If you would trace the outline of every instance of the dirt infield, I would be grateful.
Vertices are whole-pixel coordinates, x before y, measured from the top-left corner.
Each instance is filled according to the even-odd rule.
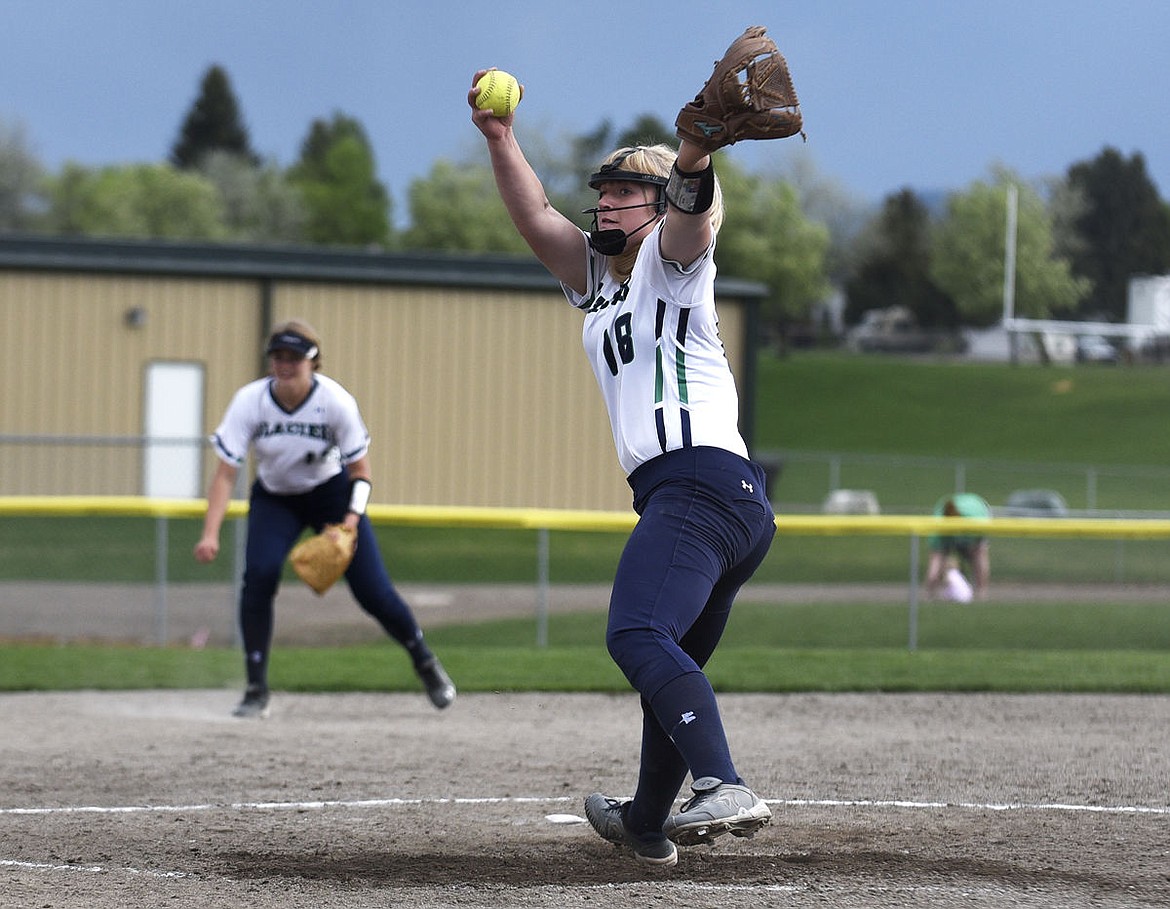
[[[276,693],[270,720],[245,722],[228,716],[237,691],[0,694],[0,907],[90,909],[139,906],[274,907],[566,907],[570,909],[642,909],[646,907],[1118,907],[1167,906],[1170,901],[1170,697],[1053,695],[736,695],[723,698],[724,714],[741,773],[772,803],[775,822],[755,838],[684,850],[672,871],[646,872],[580,823],[554,823],[549,816],[580,815],[582,798],[595,789],[628,795],[636,766],[637,703],[633,695],[471,694],[440,714],[419,694],[308,695]]]
[[[740,771],[773,806],[775,822],[754,839],[681,850],[680,864],[668,872],[647,872],[580,823],[553,823],[557,815],[581,816],[583,798],[593,790],[628,796],[637,768],[637,700],[628,695],[469,694],[440,714],[419,694],[277,695],[269,721],[240,721],[228,716],[239,692],[223,691],[0,694],[0,907],[59,909],[174,906],[339,909],[343,907],[642,909],[647,906],[724,907],[1170,907],[1170,697],[1055,695],[733,695],[721,701]],[[151,641],[158,630],[150,589],[0,585],[0,637]],[[341,590],[321,600],[293,586],[278,601],[277,644],[358,642],[382,636]],[[454,621],[536,613],[536,590],[520,587],[404,588],[425,628]],[[168,639],[231,640],[231,589],[175,587],[167,596]],[[549,612],[605,607],[604,587],[558,587],[549,592]],[[758,592],[777,600],[856,600],[859,590],[789,587]],[[1100,597],[1100,590],[1027,590],[1030,599]],[[865,591],[874,602],[905,601],[904,586]],[[1130,590],[1128,598],[1166,600],[1165,590]]]

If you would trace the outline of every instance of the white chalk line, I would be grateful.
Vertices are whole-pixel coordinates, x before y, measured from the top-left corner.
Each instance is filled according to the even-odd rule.
[[[72,806],[17,808],[0,808],[0,815],[17,816],[81,814],[101,814],[182,813],[215,811],[284,810],[304,811],[337,808],[360,809],[419,805],[554,804],[577,801],[574,797],[535,797],[395,798],[352,800],[321,800],[286,802],[247,802],[144,806]],[[893,808],[916,810],[958,809],[962,810],[1079,812],[1138,815],[1170,815],[1170,807],[1117,805],[1103,806],[1056,803],[990,803],[923,801],[899,799],[880,800],[812,799],[768,799],[768,804],[780,807]],[[34,862],[0,858],[0,868],[67,873],[105,874],[120,872],[124,874],[159,879],[179,879],[197,876],[189,872],[89,865]],[[807,889],[802,885],[700,885],[690,882],[687,889],[766,891],[794,893]]]
[[[572,797],[477,797],[473,798],[394,798],[355,800],[323,800],[288,802],[248,802],[145,806],[71,806],[24,808],[0,808],[0,815],[40,815],[85,813],[106,814],[199,812],[223,810],[235,811],[256,810],[319,810],[331,808],[369,808],[426,805],[520,804],[532,803],[541,804],[575,801]]]
[[[147,877],[169,879],[191,877],[190,873],[177,871],[156,871],[140,869],[129,867],[113,867],[93,865],[82,865],[8,860],[0,859],[0,867],[33,870],[98,874],[106,874],[116,871],[128,874]]]
[[[1129,806],[1121,805],[1103,806],[1060,803],[1004,803],[940,802],[904,800],[880,800],[790,799],[786,800],[764,800],[771,804],[792,807],[868,807],[922,809],[952,809],[1002,811],[1042,811],[1117,814],[1139,814],[1170,815],[1170,806]]]
[[[213,811],[284,810],[304,811],[337,808],[353,808],[357,809],[427,805],[548,804],[578,801],[573,797],[532,796],[528,797],[476,797],[390,798],[355,800],[323,800],[280,802],[203,803],[171,805],[17,807],[0,808],[0,815],[111,814],[204,812]],[[1129,814],[1170,815],[1170,806],[1106,805],[1089,805],[1066,803],[974,802],[925,801],[901,799],[766,799],[766,804],[782,807],[889,808],[925,810],[951,809],[995,811],[1074,812],[1111,814]]]

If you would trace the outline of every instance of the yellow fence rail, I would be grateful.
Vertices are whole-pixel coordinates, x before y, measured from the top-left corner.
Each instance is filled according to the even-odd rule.
[[[984,519],[914,515],[846,515],[780,514],[776,521],[778,534],[797,536],[898,536],[910,539],[908,594],[909,618],[908,647],[915,651],[917,640],[921,538],[933,535],[975,534],[988,536],[1093,539],[1170,539],[1170,519],[992,517]],[[623,532],[632,529],[637,515],[627,512],[526,508],[440,507],[373,504],[367,512],[375,524],[441,527],[477,527],[499,529],[529,529],[537,531],[537,644],[547,644],[549,531]],[[202,517],[206,506],[204,500],[151,498],[130,496],[0,496],[0,516],[96,516],[151,517],[159,519],[156,537],[156,619],[160,641],[166,642],[166,587],[167,519]],[[248,513],[247,501],[231,500],[226,517],[239,519]]]
[[[973,534],[993,536],[1101,539],[1170,539],[1170,519],[1066,518],[996,517],[985,519],[915,515],[852,515],[780,514],[776,519],[778,534],[801,536],[928,536],[934,534]],[[616,532],[632,529],[637,517],[631,512],[527,508],[419,506],[371,504],[367,510],[373,523],[414,526]],[[103,516],[201,518],[206,508],[203,500],[150,498],[133,496],[0,496],[0,516]],[[231,500],[227,515],[230,519],[247,515],[248,505],[244,500]]]

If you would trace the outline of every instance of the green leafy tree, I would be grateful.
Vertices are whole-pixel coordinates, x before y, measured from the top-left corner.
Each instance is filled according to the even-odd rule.
[[[546,129],[528,129],[522,136],[527,156],[534,169],[539,175],[553,205],[583,227],[588,228],[591,218],[580,211],[596,204],[597,192],[587,186],[587,176],[597,170],[603,159],[613,150],[620,147],[663,143],[673,148],[678,142],[672,130],[654,115],[643,114],[627,129],[618,132],[609,120],[602,121],[591,131],[559,140],[552,148],[545,137],[552,131]]]
[[[643,114],[635,120],[634,124],[628,129],[619,134],[615,143],[616,147],[663,144],[675,149],[679,144],[674,129],[668,126],[659,118],[651,114]]]
[[[436,161],[427,177],[412,182],[409,191],[410,226],[400,239],[404,248],[480,252],[529,253],[528,247],[516,232],[496,189],[484,143],[476,143],[466,158],[454,164],[443,160]],[[620,143],[611,124],[606,120],[589,133],[573,136],[557,136],[554,129],[529,125],[516,127],[528,160],[537,173],[553,206],[583,228],[588,228],[591,217],[580,212],[596,203],[597,192],[587,186],[587,175],[596,170],[604,156]]]
[[[827,227],[808,219],[801,210],[796,189],[788,183],[747,173],[733,161],[717,155],[716,168],[728,213],[718,237],[716,259],[722,274],[761,282],[768,287],[763,318],[783,335],[791,323],[808,321],[812,304],[823,300],[829,290],[824,266],[829,240]]]
[[[581,227],[588,229],[592,216],[582,214],[582,210],[596,205],[597,191],[587,185],[588,176],[597,170],[605,156],[622,145],[609,121],[603,121],[592,131],[562,140],[553,148],[549,148],[544,137],[548,132],[534,130],[524,133],[523,138],[532,165],[540,177],[552,204]]]
[[[238,156],[227,152],[217,151],[209,154],[202,161],[198,172],[217,189],[222,203],[226,231],[232,239],[247,241],[299,241],[305,239],[307,212],[301,193],[286,177],[283,171],[272,163],[253,166]]]
[[[314,119],[301,146],[299,159],[292,172],[295,178],[327,180],[330,174],[329,155],[334,145],[345,139],[350,138],[369,148],[370,144],[364,128],[358,120],[341,112],[335,112],[330,119]]]
[[[29,145],[24,128],[21,124],[9,125],[0,119],[0,231],[22,231],[35,229],[39,221],[44,170]]]
[[[565,168],[578,183],[584,183],[585,175],[594,172],[600,164],[603,157],[619,145],[616,133],[611,122],[606,119],[590,132],[578,135],[569,140],[570,155]]]
[[[252,164],[258,164],[259,160],[250,147],[249,135],[241,117],[239,105],[225,70],[216,64],[208,69],[201,82],[199,95],[184,119],[179,136],[173,146],[170,157],[170,162],[180,169],[196,169],[204,157],[214,151],[229,152]]]
[[[719,235],[716,255],[721,273],[766,284],[770,291],[765,303],[765,317],[778,327],[807,319],[811,303],[822,300],[828,290],[824,272],[827,229],[803,216],[795,190],[783,181],[749,176],[733,162],[721,159],[716,163],[729,213]],[[526,245],[515,230],[498,195],[485,151],[479,148],[471,159],[456,165],[437,161],[427,178],[413,182],[410,189],[411,226],[402,237],[406,248],[480,252],[529,253]],[[672,144],[661,123],[645,117],[619,137],[607,123],[590,133],[561,142],[561,155],[536,138],[523,137],[527,156],[555,207],[587,229],[590,218],[579,211],[596,203],[596,192],[587,188],[586,180],[609,151],[621,145],[663,141]],[[562,190],[554,198],[553,184]]]
[[[829,245],[826,255],[826,270],[830,281],[839,286],[843,285],[855,263],[855,254],[859,249],[858,239],[872,219],[873,207],[871,203],[862,201],[848,191],[838,180],[826,176],[819,171],[810,155],[800,145],[790,149],[788,154],[775,170],[775,176],[793,186],[797,193],[801,209],[810,220],[825,225],[829,233]]]
[[[315,120],[302,146],[300,159],[288,175],[302,194],[307,213],[306,236],[312,242],[329,245],[376,245],[386,247],[391,244],[391,201],[387,190],[377,178],[375,157],[365,132],[357,120],[336,112],[331,121]]]
[[[921,326],[954,328],[958,322],[957,310],[953,300],[936,283],[930,273],[931,249],[931,219],[928,209],[912,190],[906,189],[886,198],[880,213],[867,228],[858,243],[863,250],[845,281],[846,304],[845,321],[849,324],[856,324],[866,311],[898,305],[910,309]]]
[[[49,181],[49,209],[47,220],[51,232],[58,234],[168,239],[222,239],[226,237],[221,199],[215,187],[201,176],[180,171],[165,164],[148,164],[90,169],[68,163],[58,176]]]
[[[975,326],[994,325],[1003,315],[1007,208],[1007,186],[1014,183],[1018,189],[1015,259],[1014,314],[1019,317],[1044,318],[1062,307],[1075,307],[1088,288],[1086,282],[1073,276],[1068,262],[1056,253],[1051,218],[1040,195],[1008,170],[998,168],[991,182],[976,181],[968,190],[949,197],[946,214],[936,229],[930,271],[935,281],[956,303],[964,323]]]
[[[1071,185],[1066,178],[1052,178],[1046,181],[1043,189],[1052,226],[1054,253],[1072,263],[1086,251],[1086,239],[1078,232],[1077,223],[1087,210],[1087,202],[1081,190]],[[1053,314],[1059,318],[1072,319],[1078,314],[1068,308],[1055,308]]]
[[[551,128],[530,124],[519,127],[519,133],[528,160],[539,177],[553,206],[583,228],[588,228],[592,216],[582,214],[582,210],[596,205],[597,192],[586,184],[588,176],[597,170],[604,158],[615,149],[623,146],[664,142],[672,145],[673,137],[664,134],[661,122],[645,114],[630,128],[619,133],[607,119],[588,132],[576,135],[560,136]],[[486,152],[481,148],[475,161],[487,163]]]
[[[514,227],[496,189],[491,168],[481,164],[458,165],[439,159],[426,178],[412,181],[409,192],[410,227],[402,234],[403,248],[415,250],[458,251],[475,253],[498,252],[525,254],[530,250]]]
[[[1170,215],[1147,171],[1144,157],[1138,152],[1126,159],[1115,148],[1106,148],[1093,160],[1072,165],[1068,173],[1068,184],[1081,200],[1081,209],[1072,220],[1072,229],[1080,241],[1071,252],[1073,273],[1088,279],[1089,289],[1078,310],[1084,317],[1125,321],[1129,280],[1136,275],[1165,273],[1170,267]]]

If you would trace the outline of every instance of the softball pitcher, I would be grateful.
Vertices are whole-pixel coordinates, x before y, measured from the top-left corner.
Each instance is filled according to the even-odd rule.
[[[516,228],[583,315],[583,343],[607,408],[618,459],[628,478],[639,519],[625,547],[612,588],[606,637],[609,653],[642,698],[641,766],[632,800],[595,793],[585,799],[585,814],[596,832],[650,866],[675,865],[677,846],[704,843],[725,833],[748,837],[770,821],[772,811],[745,783],[732,758],[712,686],[702,669],[718,644],[737,593],[767,554],[776,528],[761,467],[751,461],[737,425],[737,390],[719,338],[715,299],[715,238],[723,217],[722,197],[709,152],[743,135],[707,118],[696,135],[681,126],[678,154],[666,146],[624,147],[610,154],[588,181],[599,195],[591,231],[583,231],[553,207],[513,133],[514,112],[500,117],[475,105],[479,71],[468,94],[473,122],[486,139],[498,191]],[[759,28],[746,32],[745,59],[763,48]],[[671,809],[689,771],[693,794],[674,815]],[[800,131],[799,116],[789,118],[772,136]]]

